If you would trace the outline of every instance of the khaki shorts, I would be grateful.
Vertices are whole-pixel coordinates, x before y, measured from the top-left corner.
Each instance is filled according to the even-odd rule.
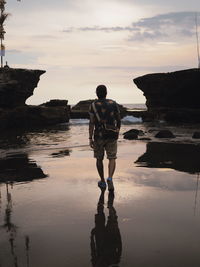
[[[109,139],[104,140],[100,139],[98,139],[94,141],[94,158],[101,159],[101,161],[104,157],[104,154],[106,150],[107,158],[108,159],[116,159],[117,157],[117,140]]]

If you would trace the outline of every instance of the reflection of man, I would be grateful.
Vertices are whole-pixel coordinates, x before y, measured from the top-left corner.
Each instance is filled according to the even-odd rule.
[[[98,99],[94,101],[91,105],[89,110],[90,116],[89,131],[89,135],[90,145],[94,151],[94,156],[96,159],[96,164],[99,175],[101,180],[98,182],[98,186],[102,189],[106,189],[106,183],[104,177],[104,169],[103,162],[105,150],[109,161],[108,168],[108,177],[107,179],[108,189],[113,191],[114,189],[112,180],[116,165],[117,145],[117,141],[121,124],[119,108],[116,102],[112,100],[106,98],[107,93],[107,89],[105,85],[100,85],[96,88],[96,92]]]
[[[102,190],[97,207],[97,213],[95,216],[95,228],[91,232],[91,261],[93,267],[108,267],[113,264],[115,264],[115,267],[118,267],[122,251],[122,244],[120,232],[118,226],[117,215],[115,210],[113,206],[114,196],[114,192],[109,192],[108,200],[108,204],[109,214],[106,225],[106,220],[104,212],[104,196],[105,190]]]

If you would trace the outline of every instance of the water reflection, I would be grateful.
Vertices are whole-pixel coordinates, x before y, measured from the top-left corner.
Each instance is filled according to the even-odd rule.
[[[21,154],[17,154],[13,155],[0,159],[0,183],[3,182],[25,182],[31,181],[35,179],[41,179],[46,177],[48,176],[44,174],[42,170],[34,161],[29,159],[28,155],[25,153]]]
[[[4,266],[11,266],[18,267],[19,265],[19,258],[17,253],[18,249],[17,234],[18,229],[17,225],[13,222],[12,213],[13,215],[13,203],[12,196],[11,192],[13,188],[13,184],[11,183],[6,183],[5,186],[5,209],[4,213],[3,224],[1,224],[0,229],[5,231],[9,246],[10,253],[10,257],[5,259],[6,261],[6,265]],[[30,240],[29,236],[27,234],[24,238],[25,245],[26,265],[28,267],[30,266],[29,261]],[[1,205],[2,203],[2,192],[3,186],[1,183],[0,188],[0,195]],[[4,211],[0,210],[0,214],[3,213],[3,212]],[[0,207],[2,210],[2,206]],[[6,249],[4,246],[4,250]],[[0,265],[1,266],[3,267],[3,265]],[[8,264],[10,263],[11,265]]]
[[[95,226],[91,232],[91,262],[93,267],[107,267],[112,265],[116,267],[120,266],[119,265],[122,251],[122,244],[120,232],[118,225],[118,217],[115,209],[113,205],[114,201],[114,193],[109,191],[108,199],[108,203],[107,207],[109,211],[108,219],[106,224],[106,217],[104,211],[104,206],[105,190],[101,192],[97,206],[97,214],[95,214]]]
[[[139,157],[136,162],[139,166],[153,168],[170,168],[176,170],[193,174],[200,172],[200,145],[187,144],[183,144],[167,143],[152,142],[147,144],[146,151],[143,155]]]
[[[56,124],[58,125],[46,126],[41,128],[41,127],[37,128],[37,127],[26,129],[15,129],[11,131],[10,130],[6,131],[1,131],[0,134],[0,147],[1,149],[5,149],[14,148],[14,149],[21,148],[25,148],[29,146],[31,147],[36,146],[43,145],[47,145],[57,143],[55,144],[60,143],[61,139],[66,141],[66,132],[70,129],[68,125],[69,124]]]
[[[67,149],[63,150],[58,151],[60,152],[55,152],[50,155],[55,158],[60,158],[68,156],[70,156],[71,150]]]

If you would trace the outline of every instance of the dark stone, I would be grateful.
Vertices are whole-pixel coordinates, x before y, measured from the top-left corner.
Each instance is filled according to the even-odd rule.
[[[146,151],[143,155],[138,158],[136,162],[138,166],[152,168],[169,168],[184,172],[195,174],[200,172],[200,145],[186,144],[167,143],[159,142],[149,142],[146,147]]]
[[[83,111],[87,112],[89,111],[89,107],[94,100],[95,99],[89,99],[91,100],[86,100],[80,101],[74,106],[72,107],[72,111],[76,110],[79,111]]]
[[[69,115],[68,108],[64,106],[55,107],[35,106],[20,106],[22,107],[17,107],[13,109],[7,110],[9,109],[0,109],[0,129],[13,128],[25,128],[42,127],[46,126],[51,125],[68,122],[69,120]]]
[[[68,100],[53,99],[45,103],[41,104],[41,106],[51,107],[66,106],[67,106],[68,102]]]
[[[130,129],[130,130],[122,134],[124,135],[129,134],[133,134],[140,135],[140,136],[144,135],[144,132],[142,130],[134,129]]]
[[[142,90],[146,99],[146,103],[148,110],[148,115],[146,115],[146,119],[163,119],[167,121],[178,122],[200,122],[200,100],[200,92],[199,88],[200,80],[200,69],[190,69],[167,73],[162,73],[148,74],[134,79],[134,82],[140,90]]]
[[[138,134],[134,133],[125,133],[123,137],[124,139],[133,140],[138,139]]]
[[[39,81],[41,75],[45,73],[45,71],[43,70],[33,70],[23,69],[5,68],[1,68],[0,71],[0,108],[14,108],[18,106],[23,106],[28,98],[33,95],[33,92]]]
[[[194,132],[193,136],[191,137],[195,139],[200,139],[200,132]]]
[[[168,130],[162,130],[158,132],[155,136],[157,138],[175,138],[174,134],[170,131]]]

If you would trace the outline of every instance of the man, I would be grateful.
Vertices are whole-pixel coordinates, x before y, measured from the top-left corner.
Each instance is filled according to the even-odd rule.
[[[114,100],[106,99],[107,93],[107,89],[105,85],[99,85],[96,89],[96,94],[98,98],[90,105],[89,112],[90,116],[89,129],[89,139],[91,148],[93,148],[94,152],[94,156],[96,159],[96,166],[101,180],[97,183],[101,190],[106,190],[106,184],[104,174],[104,169],[103,162],[105,150],[109,161],[108,166],[108,175],[107,182],[109,191],[114,191],[113,181],[112,180],[116,165],[117,145],[117,141],[121,125],[120,112],[117,104]]]

